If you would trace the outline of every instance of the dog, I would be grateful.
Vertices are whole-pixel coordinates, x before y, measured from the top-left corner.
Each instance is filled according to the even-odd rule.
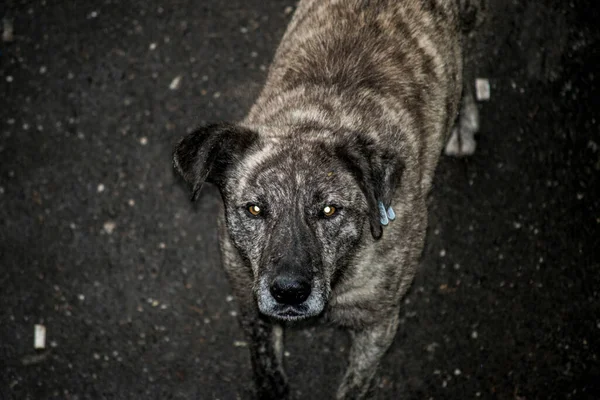
[[[217,185],[223,201],[218,221],[222,262],[240,306],[240,323],[248,339],[258,399],[289,399],[287,376],[282,368],[283,324],[320,317],[350,332],[352,341],[348,366],[336,393],[337,399],[362,399],[372,394],[377,367],[396,335],[401,300],[413,279],[424,244],[427,221],[426,200],[443,146],[448,154],[465,155],[474,152],[473,135],[478,128],[477,109],[463,74],[463,45],[466,33],[479,18],[481,7],[478,0],[301,0],[278,48],[262,91],[245,118],[237,123],[218,123],[206,125],[185,136],[174,148],[174,168],[192,188],[192,200],[196,200],[205,181]]]

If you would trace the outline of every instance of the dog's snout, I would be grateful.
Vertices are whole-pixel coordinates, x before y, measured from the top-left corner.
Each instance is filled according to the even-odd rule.
[[[304,302],[309,296],[311,292],[311,286],[309,281],[302,277],[283,274],[276,277],[273,281],[270,287],[270,292],[277,302],[281,304],[292,305],[298,305]]]

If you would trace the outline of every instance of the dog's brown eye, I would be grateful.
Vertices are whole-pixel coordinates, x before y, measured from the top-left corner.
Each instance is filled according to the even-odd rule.
[[[255,205],[249,205],[248,207],[248,211],[251,215],[255,216],[259,216],[261,214],[261,210],[259,206]]]
[[[324,216],[326,217],[330,217],[334,215],[336,212],[337,211],[335,207],[333,206],[325,206],[322,211]]]

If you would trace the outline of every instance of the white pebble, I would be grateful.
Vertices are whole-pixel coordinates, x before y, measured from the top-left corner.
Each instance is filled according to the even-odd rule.
[[[88,18],[93,19],[97,17],[98,16],[98,12],[97,11],[93,11],[89,14]]]
[[[476,96],[479,101],[489,100],[491,96],[491,92],[490,87],[489,80],[484,78],[477,78],[476,81]]]
[[[10,75],[9,74],[6,78],[6,81],[10,83],[11,82],[13,82],[13,77]]]
[[[458,376],[462,374],[461,373],[460,369],[455,369],[454,374],[454,375]]]
[[[46,334],[46,330],[45,326],[40,324],[36,324],[35,326],[34,324],[34,348],[37,349],[44,349],[45,347]]]
[[[145,145],[144,146],[148,144],[148,140],[147,137],[141,137],[139,141],[141,145]]]
[[[285,357],[289,357],[290,356],[290,352],[288,351],[284,351],[284,355]]]
[[[232,317],[236,317],[237,316],[237,312],[233,310],[231,312],[230,310],[230,314]]]
[[[160,242],[158,247],[161,249],[165,249],[166,248],[166,244],[164,242]]]
[[[177,90],[180,86],[181,81],[182,77],[179,75],[172,80],[169,86],[169,89],[172,90]]]
[[[442,257],[445,257],[446,253],[445,249],[442,249],[439,254],[441,258]]]
[[[149,46],[149,49],[152,51],[156,49],[157,48],[157,44],[153,42],[153,44],[152,42]]]
[[[78,298],[80,301],[84,301],[85,300],[85,296],[82,294],[80,294],[79,293]]]
[[[132,207],[135,206],[135,200],[131,199],[128,200],[128,205]]]
[[[478,333],[477,331],[473,331],[471,334],[471,338],[473,339],[477,339],[478,337]]]
[[[39,70],[40,75],[41,74],[45,74],[47,71],[47,67],[45,66],[41,66]]]
[[[229,302],[233,301],[233,296],[229,295],[226,297],[226,301]]]
[[[105,188],[104,184],[100,183],[99,185],[98,183],[97,189],[97,193],[102,193],[105,189]]]
[[[116,223],[113,221],[107,221],[103,224],[103,228],[106,233],[110,235],[111,234],[112,234],[116,227]]]

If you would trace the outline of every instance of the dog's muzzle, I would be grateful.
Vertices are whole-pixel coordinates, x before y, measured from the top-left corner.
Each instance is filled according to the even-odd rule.
[[[266,278],[261,279],[258,294],[258,305],[261,312],[266,315],[281,320],[298,320],[308,318],[320,314],[323,310],[325,302],[322,294],[323,290],[319,281],[311,281],[300,275],[296,275],[288,273],[283,273],[278,275],[269,282]]]

